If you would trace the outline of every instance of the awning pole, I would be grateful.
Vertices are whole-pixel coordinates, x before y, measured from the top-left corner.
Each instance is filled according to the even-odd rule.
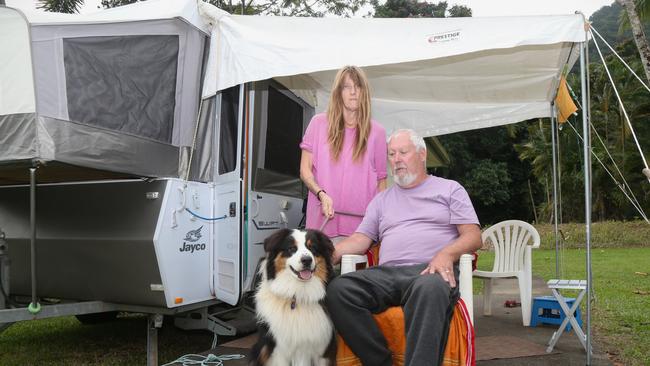
[[[559,269],[559,257],[558,214],[558,178],[557,150],[556,137],[556,120],[555,107],[554,103],[551,103],[551,122],[552,144],[552,158],[553,202],[554,230],[556,262],[556,278],[560,278]]]
[[[586,310],[586,365],[591,365],[591,315],[592,284],[591,273],[591,193],[591,147],[589,121],[588,87],[587,80],[588,75],[587,62],[587,39],[580,48],[582,101],[583,110],[582,114],[583,128],[583,147],[584,175],[585,183],[584,187],[585,193],[585,214],[586,248],[587,291]]]
[[[29,168],[30,176],[30,235],[31,269],[32,302],[28,306],[28,311],[33,314],[40,312],[41,306],[37,297],[37,282],[36,275],[37,277],[36,262],[36,168],[35,166]]]

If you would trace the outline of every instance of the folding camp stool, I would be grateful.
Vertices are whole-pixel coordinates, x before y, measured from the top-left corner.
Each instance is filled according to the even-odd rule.
[[[547,282],[547,286],[551,289],[553,294],[557,300],[565,316],[559,328],[553,335],[548,344],[547,353],[551,352],[564,331],[566,326],[570,322],[573,329],[585,350],[586,350],[586,336],[574,315],[586,293],[587,283],[585,280],[568,280],[552,279]],[[579,292],[571,308],[567,304],[566,300],[557,290],[578,290]]]
[[[532,310],[530,326],[534,327],[540,324],[560,325],[564,321],[565,317],[564,313],[557,300],[554,296],[550,295],[548,296],[539,296],[533,298]],[[565,297],[566,306],[572,307],[575,301],[575,298]],[[581,326],[582,322],[580,308],[577,308],[575,314],[576,319]],[[569,323],[565,328],[565,332],[570,332],[573,326]]]

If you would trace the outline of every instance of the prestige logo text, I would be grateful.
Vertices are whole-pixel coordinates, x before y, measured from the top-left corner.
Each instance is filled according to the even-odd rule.
[[[459,40],[461,35],[461,31],[462,30],[459,29],[455,30],[449,31],[428,35],[426,40],[430,43],[440,43],[454,41]]]

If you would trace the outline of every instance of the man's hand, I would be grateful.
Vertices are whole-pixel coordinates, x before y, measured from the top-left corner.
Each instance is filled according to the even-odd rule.
[[[459,259],[462,254],[474,252],[480,248],[482,244],[481,239],[481,234],[478,225],[472,224],[456,224],[459,236],[455,241],[437,253],[435,257],[431,260],[429,264],[420,274],[439,273],[445,281],[449,283],[452,288],[457,287],[453,270],[453,263]]]
[[[335,250],[332,257],[333,264],[337,264],[341,262],[341,257],[346,254],[365,254],[370,247],[373,242],[371,239],[360,233],[355,233],[335,245]]]
[[[445,252],[443,249],[442,251],[438,252],[434,258],[430,261],[428,265],[421,273],[421,275],[439,273],[444,280],[449,283],[450,287],[455,288],[456,286],[453,263],[454,263],[454,256]]]

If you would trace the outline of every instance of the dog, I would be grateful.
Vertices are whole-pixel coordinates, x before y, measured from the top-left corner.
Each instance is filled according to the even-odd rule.
[[[255,295],[256,313],[259,331],[259,338],[252,350],[250,365],[289,366],[334,366],[336,362],[336,346],[334,328],[323,303],[326,292],[326,285],[333,278],[334,274],[331,258],[335,248],[330,239],[320,231],[281,229],[267,238],[264,243],[264,248],[267,254],[259,269],[259,284]]]

